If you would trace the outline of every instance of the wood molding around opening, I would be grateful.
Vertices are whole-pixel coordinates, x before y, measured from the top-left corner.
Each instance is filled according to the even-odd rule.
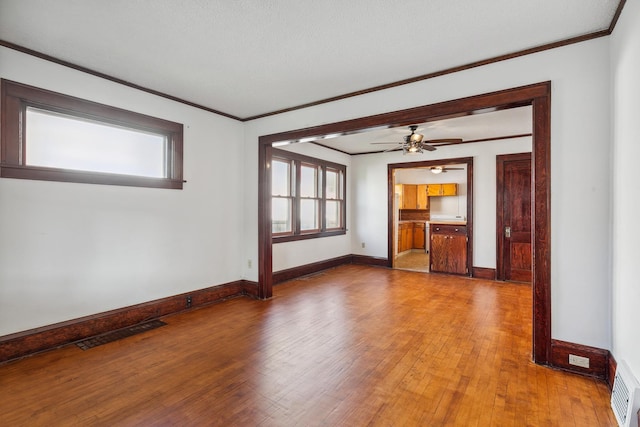
[[[532,227],[534,231],[533,248],[535,262],[533,276],[533,360],[539,364],[549,364],[551,344],[551,288],[550,175],[551,82],[549,81],[458,99],[376,115],[273,134],[260,136],[258,142],[258,238],[259,296],[263,299],[272,297],[273,282],[270,216],[271,208],[271,176],[268,162],[272,143],[280,141],[348,131],[356,131],[383,125],[392,125],[396,126],[427,121],[434,118],[469,112],[485,108],[498,107],[506,108],[519,106],[532,105],[533,123],[532,171],[534,179]]]
[[[467,186],[466,195],[467,208],[466,210],[467,246],[467,265],[469,270],[467,276],[472,276],[473,248],[473,178],[474,171],[473,164],[473,157],[462,157],[460,158],[434,159],[434,160],[412,162],[388,164],[387,178],[388,192],[388,221],[387,225],[388,229],[388,266],[392,267],[394,255],[394,243],[397,237],[394,233],[393,213],[394,195],[394,172],[398,169],[407,169],[421,167],[427,167],[441,165],[445,162],[448,164],[462,164],[466,165],[466,182]]]

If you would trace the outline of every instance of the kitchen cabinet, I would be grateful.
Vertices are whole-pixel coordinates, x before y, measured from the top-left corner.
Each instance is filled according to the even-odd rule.
[[[402,187],[403,188],[402,193],[402,202],[401,209],[416,209],[417,203],[417,185],[411,184],[403,184]]]
[[[440,184],[427,184],[427,196],[453,196],[457,195],[458,184],[454,183],[444,183]]]
[[[396,193],[399,194],[399,205],[400,209],[428,209],[427,184],[396,184]]]
[[[429,209],[429,199],[427,195],[427,184],[418,184],[416,187],[417,192],[416,201],[416,209]]]
[[[398,225],[398,253],[413,249],[426,249],[425,234],[425,222],[403,222]]]
[[[413,245],[413,233],[414,225],[411,221],[406,223],[400,223],[398,226],[398,253],[400,253],[412,249]]]
[[[425,223],[415,222],[413,228],[413,249],[425,249]]]
[[[448,225],[433,223],[430,226],[430,271],[463,275],[468,274],[467,255],[467,243],[468,241],[466,225]]]

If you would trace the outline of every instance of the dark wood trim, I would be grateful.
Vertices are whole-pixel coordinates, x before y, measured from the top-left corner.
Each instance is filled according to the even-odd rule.
[[[243,294],[247,296],[252,298],[257,299],[259,298],[258,283],[253,281],[245,280],[241,280]]]
[[[521,160],[527,160],[531,161],[532,153],[518,153],[514,154],[497,155],[496,158],[496,280],[505,280],[504,251],[504,243],[502,231],[504,230],[504,219],[503,215],[504,203],[504,170],[505,162]]]
[[[534,248],[533,311],[534,315],[533,330],[533,360],[539,364],[549,364],[551,334],[551,273],[550,170],[551,82],[543,82],[535,84],[418,107],[302,129],[293,130],[259,137],[258,212],[259,287],[261,298],[271,297],[272,287],[272,257],[270,215],[271,206],[270,199],[270,176],[266,161],[273,142],[296,139],[333,133],[357,131],[384,125],[402,125],[429,120],[434,117],[440,117],[492,107],[533,105],[532,173],[534,177],[532,227],[535,231],[533,240]]]
[[[138,324],[149,320],[211,304],[231,298],[247,295],[254,297],[257,293],[257,283],[241,280],[215,286],[109,311],[16,333],[0,337],[0,363],[26,356],[58,347],[107,332]]]
[[[351,263],[356,264],[373,266],[388,267],[389,261],[385,258],[376,257],[360,255],[353,254]]]
[[[236,120],[243,121],[243,119],[233,115],[217,110],[171,95],[152,89],[144,87],[128,81],[75,64],[46,54],[15,44],[4,40],[0,40],[0,45],[13,50],[66,67],[85,73],[116,83],[160,97],[184,104],[196,108],[209,112]]]
[[[289,280],[315,273],[331,268],[346,264],[350,264],[352,260],[352,256],[350,255],[343,256],[299,266],[284,270],[273,272],[273,283],[276,284]]]
[[[464,158],[439,159],[433,160],[388,164],[387,185],[388,183],[388,220],[387,224],[388,228],[388,258],[391,268],[394,257],[393,249],[396,236],[393,222],[394,186],[394,171],[397,169],[407,169],[423,167],[438,166],[444,163],[449,164],[466,164],[467,168],[467,212],[466,210],[467,224],[466,222],[468,240],[467,245],[467,266],[469,266],[469,275],[471,275],[471,269],[473,257],[473,157],[462,157]]]
[[[626,0],[620,0],[616,11],[608,29],[609,36],[611,34],[612,34],[618,21],[624,7],[626,3]]]
[[[611,352],[609,352],[608,355],[607,378],[607,383],[611,391],[613,388],[617,367],[617,362]]]
[[[609,374],[609,351],[593,347],[556,340],[551,340],[551,357],[550,364],[554,367],[563,370],[594,377],[602,380],[607,381]],[[589,368],[585,368],[569,364],[569,354],[585,357],[589,359]]]
[[[496,269],[491,268],[477,267],[473,267],[472,270],[472,277],[480,279],[491,280],[496,280]]]
[[[175,122],[51,91],[0,78],[1,86],[1,124],[3,131],[0,137],[1,154],[0,161],[0,176],[6,178],[28,179],[54,181],[176,189],[183,189],[183,125]],[[154,133],[167,138],[167,148],[164,167],[169,175],[165,178],[156,178],[109,173],[96,172],[49,167],[41,167],[26,164],[25,148],[26,112],[28,107],[40,108],[49,112],[65,114],[79,120],[88,119],[104,124],[124,127],[128,129]]]
[[[533,337],[533,353],[534,361],[544,364],[549,362],[551,341],[551,202],[551,83],[547,82],[544,93],[533,99],[533,127],[532,172],[533,179],[532,196],[532,203],[533,209],[531,226],[533,231],[532,241],[534,262],[533,267],[533,316],[534,320]]]

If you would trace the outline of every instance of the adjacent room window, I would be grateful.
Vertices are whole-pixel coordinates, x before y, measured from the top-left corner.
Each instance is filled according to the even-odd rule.
[[[172,122],[8,81],[2,80],[2,161],[0,165],[1,177],[135,186],[182,189],[182,125]]]
[[[274,242],[279,242],[342,234],[346,233],[345,220],[346,205],[345,200],[345,188],[346,166],[277,149],[273,149],[271,162],[272,184],[272,230]]]

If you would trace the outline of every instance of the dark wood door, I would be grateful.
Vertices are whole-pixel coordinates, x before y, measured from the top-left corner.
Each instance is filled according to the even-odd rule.
[[[533,260],[532,256],[531,209],[531,185],[532,181],[531,168],[531,157],[530,153],[497,156],[497,278],[501,280],[525,282],[532,283],[532,268]]]

